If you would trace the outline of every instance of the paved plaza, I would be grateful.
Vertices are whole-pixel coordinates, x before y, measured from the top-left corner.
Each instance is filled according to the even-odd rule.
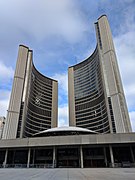
[[[75,169],[71,168],[55,169],[21,169],[17,168],[19,169],[0,169],[0,180],[11,180],[9,179],[16,180],[135,180],[135,168],[91,168],[81,169],[79,168]]]

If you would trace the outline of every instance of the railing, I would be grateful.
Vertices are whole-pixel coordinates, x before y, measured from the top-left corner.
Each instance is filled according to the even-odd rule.
[[[120,163],[109,163],[109,167],[113,168],[111,167],[116,168],[128,168],[132,167],[130,168],[135,167],[135,163],[131,163],[127,161]]]
[[[0,168],[53,168],[53,164],[28,164],[30,165],[24,164],[5,164],[7,165],[0,164]]]
[[[30,163],[29,168],[53,168],[53,164],[31,164]]]
[[[24,164],[5,164],[7,165],[0,164],[0,168],[54,168],[53,164],[28,164],[30,165]],[[135,163],[125,162],[127,161],[120,163],[109,163],[109,167],[112,168],[135,168]],[[56,165],[55,166],[56,168]]]
[[[3,168],[27,168],[27,164],[4,164],[6,165],[1,164],[0,167]]]

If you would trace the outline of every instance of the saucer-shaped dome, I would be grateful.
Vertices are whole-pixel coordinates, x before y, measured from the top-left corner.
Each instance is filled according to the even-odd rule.
[[[59,127],[53,128],[46,130],[40,132],[33,135],[34,137],[38,137],[53,136],[71,135],[75,135],[90,134],[97,134],[97,133],[91,130],[83,128],[71,126],[70,127],[66,126],[64,127]]]

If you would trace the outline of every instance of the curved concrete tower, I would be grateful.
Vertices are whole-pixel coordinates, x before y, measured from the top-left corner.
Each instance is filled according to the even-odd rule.
[[[37,133],[53,127],[57,126],[58,103],[58,85],[57,81],[44,76],[36,70],[33,64],[32,56],[33,52],[26,46],[20,45],[14,78],[12,89],[9,106],[5,125],[3,135],[3,139],[12,139],[26,137],[30,137]]]
[[[90,129],[99,133],[116,133],[131,132],[131,126],[128,113],[126,102],[122,85],[119,71],[111,32],[107,17],[104,15],[99,17],[97,22],[95,24],[96,33],[97,41],[97,46],[93,54],[88,58],[82,62],[71,67],[69,67],[68,75],[69,99],[69,124],[72,126],[76,126]]]

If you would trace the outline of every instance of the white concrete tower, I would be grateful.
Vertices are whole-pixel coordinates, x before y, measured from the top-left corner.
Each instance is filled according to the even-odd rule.
[[[80,63],[73,66],[69,67],[68,73],[69,107],[69,126],[76,126],[90,129],[99,133],[121,133],[132,132],[125,98],[121,80],[116,56],[110,28],[106,15],[102,15],[95,24],[97,41],[97,45],[95,50],[92,55],[85,60]]]
[[[33,63],[33,53],[27,46],[20,45],[15,72],[12,88],[8,111],[3,133],[3,139],[13,139],[27,137],[31,137],[35,134],[43,131],[50,128],[57,126],[58,106],[58,83],[57,81],[47,77],[38,72]]]
[[[99,18],[97,23],[95,23],[97,39],[98,44],[98,48],[101,60],[101,66],[105,82],[105,87],[108,99],[111,104],[113,113],[116,130],[117,133],[130,132],[132,131],[130,122],[124,93],[120,75],[118,66],[117,59],[114,47],[111,31],[108,20],[106,15],[104,15]]]

